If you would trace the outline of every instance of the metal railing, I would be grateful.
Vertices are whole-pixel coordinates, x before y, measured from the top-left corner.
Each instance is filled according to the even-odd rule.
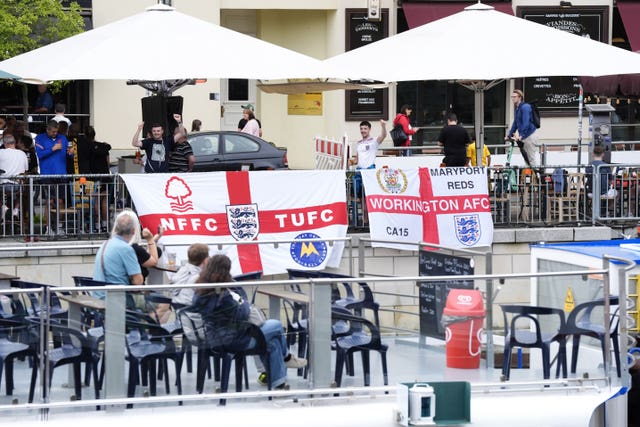
[[[565,165],[550,165],[536,170],[515,166],[493,166],[488,168],[489,194],[494,225],[503,228],[565,224],[576,226],[636,224],[640,219],[639,196],[640,164],[616,164],[609,166],[611,171],[600,170],[608,166],[600,166],[591,171],[587,166]],[[12,182],[0,184],[1,209],[0,226],[0,238],[28,241],[95,238],[107,235],[119,210],[133,205],[122,179],[117,175],[40,175],[5,177]],[[345,186],[349,227],[351,231],[369,229],[362,183],[355,187],[357,172],[347,171]],[[581,173],[582,177],[577,189],[565,188],[572,185],[566,176],[554,174],[557,170]],[[602,177],[606,176],[607,189],[602,189],[600,180],[591,178],[594,173]],[[562,214],[561,211],[572,211],[576,214]]]

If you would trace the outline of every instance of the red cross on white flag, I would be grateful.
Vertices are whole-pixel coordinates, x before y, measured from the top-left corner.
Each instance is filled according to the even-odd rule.
[[[488,194],[486,172],[485,168],[435,168],[403,169],[387,167],[375,170],[361,170],[365,191],[371,238],[375,240],[390,241],[390,243],[371,243],[376,246],[415,250],[418,246],[405,243],[427,242],[453,248],[465,248],[491,245],[493,236],[493,225]]]
[[[346,236],[347,224],[344,184],[345,176],[344,171],[257,171],[253,172],[230,172],[175,174],[122,174],[143,226],[153,230],[162,225],[165,230],[161,243],[171,246],[181,260],[186,260],[186,247],[192,243],[228,243],[220,248],[216,245],[210,248],[212,253],[225,252],[233,261],[232,274],[261,271],[265,274],[284,273],[287,268],[320,270],[328,266],[338,266],[344,244],[330,244],[324,241],[302,242],[302,239],[341,238]],[[264,240],[293,240],[292,244],[250,244]]]

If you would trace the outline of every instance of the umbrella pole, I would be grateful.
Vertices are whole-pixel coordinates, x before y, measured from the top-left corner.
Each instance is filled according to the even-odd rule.
[[[28,126],[28,110],[29,106],[28,93],[27,83],[21,83],[22,89],[23,111],[23,119],[24,123]]]
[[[480,84],[474,88],[474,104],[475,120],[474,127],[476,143],[475,145],[476,165],[482,166],[482,155],[484,147],[484,88],[482,84]]]
[[[579,86],[578,110],[578,137],[577,144],[578,148],[577,159],[577,165],[581,165],[582,138],[582,133],[583,111],[583,88],[581,83]]]

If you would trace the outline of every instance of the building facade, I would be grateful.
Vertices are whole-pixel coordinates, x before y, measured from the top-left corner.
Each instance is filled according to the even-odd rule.
[[[413,144],[432,145],[448,111],[456,112],[465,128],[473,129],[473,92],[453,82],[433,81],[396,83],[385,89],[358,92],[339,90],[303,95],[269,94],[257,88],[260,82],[237,79],[209,79],[204,83],[184,87],[174,93],[184,98],[183,116],[186,123],[196,118],[203,122],[203,129],[236,129],[243,104],[255,105],[256,116],[262,121],[264,139],[287,148],[290,167],[296,169],[312,168],[314,164],[313,136],[341,137],[346,134],[351,142],[359,139],[358,123],[366,118],[374,124],[374,135],[380,130],[376,122],[381,118],[392,120],[401,104],[415,104],[413,123],[423,128]],[[273,0],[163,0],[179,11],[262,39],[319,59],[325,59],[356,47],[456,12],[472,2],[385,0],[317,0],[313,1]],[[579,0],[557,3],[535,0],[494,3],[499,10],[551,25],[549,21],[562,21],[568,31],[584,31],[590,36],[630,49],[631,30],[625,29],[618,5],[609,0]],[[150,95],[143,88],[120,81],[95,81],[90,84],[90,115],[99,135],[113,146],[115,155],[131,154],[130,139],[142,117],[140,98]],[[575,142],[577,138],[577,79],[568,77],[544,82],[559,93],[556,101],[542,105],[544,126],[539,130],[542,142]],[[499,144],[514,114],[508,97],[514,87],[525,88],[525,98],[539,86],[534,79],[505,81],[487,93],[485,103],[486,145]],[[93,27],[97,27],[137,13],[154,4],[156,0],[92,0]],[[638,98],[612,98],[608,100],[621,112],[620,140],[640,140],[640,132],[634,131],[640,120]],[[173,55],[177,60],[188,62],[179,52],[166,52],[159,45],[156,52],[139,52],[151,61],[159,55]],[[431,60],[426,45],[407,66],[427,66]],[[290,107],[296,100],[315,103],[319,108],[301,112]],[[192,40],[202,45],[202,54],[216,56],[216,49],[204,40]],[[380,7],[381,21],[367,20],[368,7]],[[371,62],[361,67],[375,67],[377,58],[371,58]],[[515,59],[505,51],[505,64]],[[550,12],[563,18],[552,19]]]

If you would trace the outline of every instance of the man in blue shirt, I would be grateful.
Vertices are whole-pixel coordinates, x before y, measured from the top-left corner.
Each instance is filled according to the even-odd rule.
[[[538,137],[535,126],[532,119],[532,110],[530,104],[524,102],[522,91],[515,89],[510,96],[515,108],[514,121],[505,140],[512,138],[517,142],[522,152],[524,158],[527,164],[532,167],[539,165],[537,148],[538,142]]]
[[[143,285],[143,279],[140,266],[133,248],[129,243],[139,225],[137,218],[131,211],[126,210],[119,213],[116,218],[113,231],[110,239],[105,242],[96,255],[94,265],[93,279],[104,282],[116,284],[130,285]],[[104,292],[94,292],[95,296],[103,298]]]
[[[39,93],[34,106],[34,113],[42,113],[44,114],[49,113],[52,111],[54,104],[53,96],[48,91],[46,85],[42,84],[38,86],[38,93]]]
[[[50,121],[47,125],[45,133],[37,135],[35,139],[36,151],[39,161],[41,175],[62,175],[66,174],[66,162],[67,156],[72,157],[74,153],[68,152],[69,144],[67,138],[63,135],[58,135],[58,123],[54,121]]]

